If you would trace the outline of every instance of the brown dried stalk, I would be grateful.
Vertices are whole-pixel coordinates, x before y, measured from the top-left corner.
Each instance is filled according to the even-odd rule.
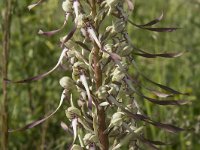
[[[1,111],[2,133],[1,143],[2,145],[2,150],[7,150],[8,148],[8,118],[9,116],[8,111],[8,107],[9,103],[7,93],[7,84],[4,80],[4,78],[7,78],[8,72],[8,61],[10,45],[10,30],[12,14],[13,0],[9,0],[5,1],[5,11],[2,16],[3,20],[2,27],[3,31],[2,46],[3,44],[2,51],[2,83],[3,97],[1,103]]]

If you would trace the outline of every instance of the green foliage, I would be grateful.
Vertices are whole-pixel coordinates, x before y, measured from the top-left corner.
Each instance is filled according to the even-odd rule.
[[[199,55],[197,52],[199,48],[198,39],[199,26],[198,23],[200,20],[196,14],[200,6],[198,1],[186,1],[182,0],[174,1],[172,0],[164,2],[159,1],[155,0],[155,5],[148,1],[137,1],[138,7],[132,19],[136,22],[141,23],[146,22],[147,19],[151,19],[153,15],[154,16],[158,16],[160,11],[164,10],[165,18],[160,24],[166,25],[168,24],[180,27],[181,29],[169,34],[164,34],[150,33],[143,31],[137,29],[129,28],[132,34],[134,42],[137,46],[154,53],[169,51],[174,52],[172,51],[186,50],[186,53],[182,56],[176,59],[171,60],[167,59],[158,58],[155,60],[145,60],[142,58],[138,58],[140,62],[140,67],[142,67],[144,72],[152,79],[160,83],[163,83],[181,91],[185,91],[191,93],[192,96],[188,97],[189,99],[193,101],[189,108],[186,106],[179,108],[169,110],[168,108],[155,108],[155,106],[145,103],[147,114],[159,119],[160,120],[167,120],[174,123],[177,122],[181,122],[182,126],[190,126],[195,128],[195,132],[185,132],[178,136],[180,137],[175,136],[170,138],[177,143],[173,148],[170,146],[163,149],[198,149],[199,140],[199,124],[198,126],[199,118],[199,110],[197,105],[199,96],[198,92],[199,84],[198,73],[199,71],[198,62]],[[149,131],[148,137],[156,139],[169,139],[169,135],[165,135],[163,132],[157,131],[152,127]],[[143,9],[148,10],[143,12]],[[157,115],[159,110],[159,116]]]

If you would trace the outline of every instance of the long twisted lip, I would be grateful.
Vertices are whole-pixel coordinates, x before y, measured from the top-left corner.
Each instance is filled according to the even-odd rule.
[[[44,0],[40,0],[37,2],[29,5],[28,8],[30,10],[42,3]]]
[[[92,98],[89,88],[85,75],[82,73],[80,76],[80,80],[85,88],[88,98],[88,106],[91,111],[92,109]]]
[[[45,77],[57,69],[61,63],[63,58],[65,57],[65,53],[70,49],[64,48],[62,51],[57,63],[52,69],[42,74],[36,76],[21,80],[17,81],[13,81],[8,79],[4,79],[5,81],[11,83],[9,82],[14,83],[25,83],[29,82],[36,81]]]
[[[42,118],[32,122],[28,124],[23,127],[16,129],[9,129],[8,133],[9,132],[23,131],[34,127],[42,123],[48,119],[56,113],[62,105],[63,102],[66,96],[66,90],[63,90],[62,94],[61,95],[60,101],[58,107],[51,113],[45,117]]]

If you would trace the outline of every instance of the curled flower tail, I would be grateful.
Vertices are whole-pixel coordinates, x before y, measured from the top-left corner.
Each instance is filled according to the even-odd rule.
[[[28,124],[23,127],[16,129],[9,129],[8,133],[9,132],[23,131],[34,127],[42,123],[48,119],[56,113],[62,105],[63,101],[65,97],[66,91],[65,93],[65,89],[62,93],[60,100],[60,102],[58,106],[53,112],[46,116],[42,118],[32,122]]]
[[[8,79],[3,79],[7,82],[16,83],[25,83],[29,82],[36,81],[45,77],[51,73],[56,69],[57,69],[62,61],[63,57],[64,59],[65,53],[69,50],[66,48],[64,48],[56,65],[50,70],[42,74],[36,76],[21,80],[17,81],[13,81]]]

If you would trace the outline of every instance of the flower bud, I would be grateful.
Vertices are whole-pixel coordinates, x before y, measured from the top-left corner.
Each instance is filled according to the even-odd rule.
[[[72,77],[74,80],[78,80],[79,79],[80,71],[81,69],[86,70],[87,70],[87,65],[84,63],[79,61],[75,63],[74,62],[73,69]]]
[[[79,14],[77,18],[76,17],[77,21],[76,19],[77,23],[77,28],[82,28],[84,25],[84,21],[85,15],[83,14]]]
[[[121,126],[123,122],[123,117],[124,113],[122,112],[118,112],[114,113],[111,120],[110,125],[117,126]]]
[[[106,99],[108,95],[108,93],[109,87],[105,85],[100,87],[99,88],[97,92],[97,95],[99,99]]]
[[[65,111],[67,118],[72,119],[76,116],[81,116],[81,113],[79,109],[73,106],[74,107],[70,107],[66,110]]]
[[[117,20],[113,26],[113,32],[119,33],[123,31],[125,27],[124,21],[122,19],[118,19],[120,20]]]
[[[80,62],[76,62],[73,66],[73,68],[78,69],[82,69],[87,70],[87,65],[85,63],[78,61]]]
[[[88,145],[92,143],[97,143],[98,141],[98,140],[97,136],[91,133],[87,133],[84,137],[83,140],[85,145]]]
[[[110,89],[108,92],[110,95],[114,95],[113,96],[118,94],[119,90],[119,86],[115,84],[114,85],[113,83],[109,85]]]
[[[62,4],[62,7],[65,12],[72,12],[72,7],[73,3],[69,0],[65,0]]]
[[[81,146],[74,144],[71,149],[72,150],[83,150]]]
[[[125,75],[118,66],[117,69],[116,67],[113,73],[112,72],[113,77],[112,78],[112,82],[121,82],[122,80],[125,76]]]
[[[120,0],[106,0],[102,2],[101,6],[106,5],[104,6],[109,8],[108,11],[107,15],[110,15],[113,10],[117,4],[118,2],[119,4]]]
[[[70,77],[66,76],[64,77],[62,77],[59,82],[61,86],[65,89],[69,90],[73,89],[74,85],[74,82]]]
[[[133,50],[134,49],[130,46],[125,46],[121,52],[122,54],[120,55],[125,56],[126,56],[130,54]]]

